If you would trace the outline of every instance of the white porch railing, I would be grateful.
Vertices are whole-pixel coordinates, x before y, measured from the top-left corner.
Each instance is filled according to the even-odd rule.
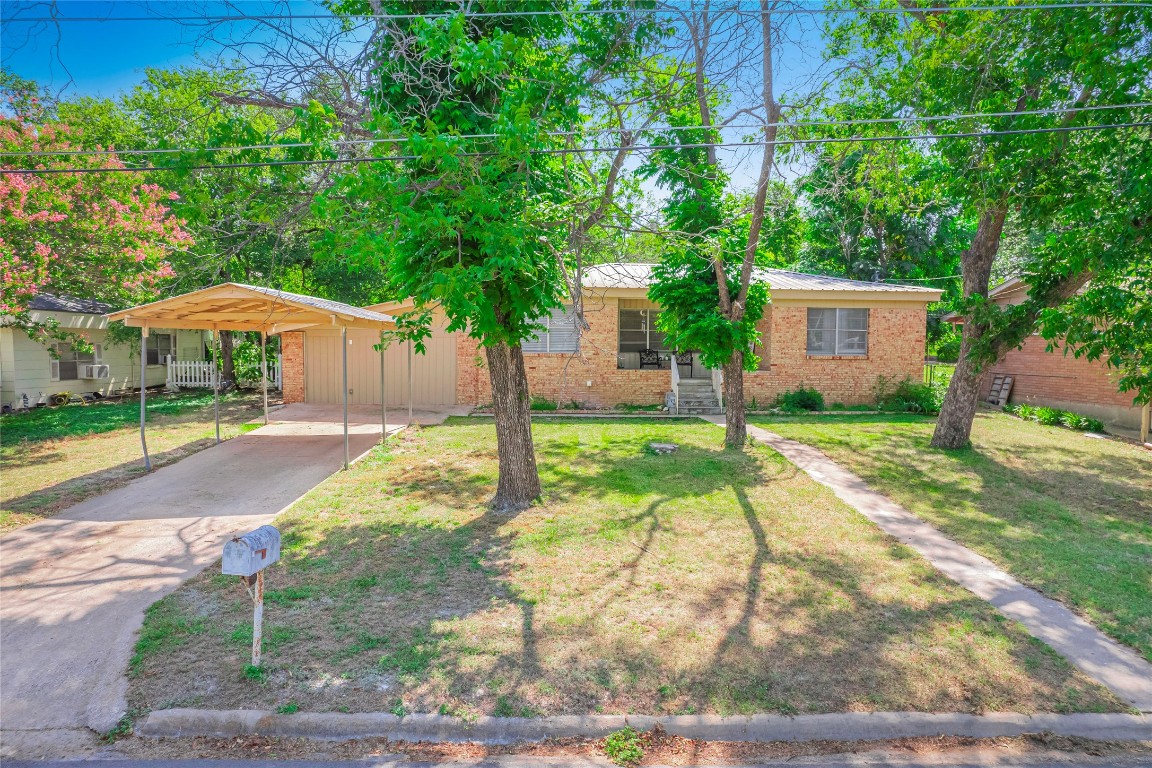
[[[211,388],[213,384],[213,365],[211,361],[177,361],[169,359],[167,370],[167,385],[184,388]]]
[[[167,367],[167,384],[183,388],[213,388],[213,363],[209,361],[177,361],[169,359]],[[282,381],[282,367],[281,360],[279,356],[267,362],[266,376],[270,385],[277,389],[281,389]]]
[[[723,374],[721,368],[710,369],[713,390],[716,395],[718,403],[721,413],[724,413],[723,380]]]

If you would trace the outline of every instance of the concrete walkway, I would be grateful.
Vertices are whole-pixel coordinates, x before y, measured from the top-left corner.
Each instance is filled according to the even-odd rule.
[[[0,538],[0,738],[8,745],[33,732],[63,736],[66,731],[89,728],[102,733],[114,727],[126,708],[126,669],[145,608],[215,561],[227,536],[264,524],[343,465],[342,417],[340,407],[293,405],[272,412],[273,423],[200,452],[121,487]],[[380,441],[379,409],[359,406],[350,413],[350,455],[359,457]],[[401,429],[408,412],[389,411],[389,433]],[[439,423],[449,412],[416,412],[418,423]]]
[[[1152,665],[1133,651],[1117,643],[1063,605],[1022,584],[986,558],[951,540],[898,504],[868,487],[862,479],[837,464],[817,449],[782,437],[765,429],[749,425],[748,434],[778,452],[817,481],[829,488],[843,501],[870,519],[886,532],[917,551],[939,570],[970,591],[989,602],[1005,615],[1021,623],[1029,633],[1049,645],[1084,673],[1110,689],[1122,700],[1141,712],[1152,713]],[[719,425],[724,425],[723,416],[703,418]]]

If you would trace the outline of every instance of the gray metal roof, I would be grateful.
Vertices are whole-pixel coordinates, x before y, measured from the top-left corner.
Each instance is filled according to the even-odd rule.
[[[939,294],[939,289],[918,286],[862,281],[776,269],[756,268],[754,272],[754,280],[766,282],[772,291],[848,291]],[[650,287],[653,264],[629,263],[611,263],[585,267],[583,281],[586,288],[627,288],[640,289]]]
[[[88,314],[103,315],[113,310],[112,305],[94,300],[42,293],[35,296],[29,303],[29,308],[35,310],[65,312]]]

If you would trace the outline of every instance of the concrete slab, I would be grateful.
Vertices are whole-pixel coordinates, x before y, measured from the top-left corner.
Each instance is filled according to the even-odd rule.
[[[763,428],[748,425],[748,434],[771,447],[875,523],[883,530],[917,551],[944,574],[996,607],[1001,613],[1021,623],[1029,633],[1048,644],[1081,671],[1110,689],[1121,699],[1143,713],[1152,712],[1152,665],[1134,651],[1117,643],[1063,605],[1024,585],[986,558],[951,540],[895,502],[868,487],[862,479],[837,464],[817,449],[782,437]],[[720,425],[724,423],[722,417],[701,417]]]
[[[273,521],[276,515],[341,467],[343,458],[342,415],[340,407],[291,405],[273,412],[273,423],[203,451],[49,518],[0,537],[0,703],[3,731],[46,731],[90,728],[101,733],[113,728],[126,708],[126,668],[145,608],[215,561],[227,536]],[[380,438],[379,408],[357,407],[350,410],[350,452],[353,457],[365,454]],[[430,425],[461,409],[415,412],[416,422]],[[407,410],[389,412],[389,433],[403,428]]]

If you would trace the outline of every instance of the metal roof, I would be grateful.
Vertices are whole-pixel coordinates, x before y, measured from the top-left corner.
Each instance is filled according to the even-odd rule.
[[[862,281],[776,269],[755,268],[753,280],[766,282],[772,291],[799,291],[917,293],[923,294],[925,298],[942,293],[939,289],[898,284]],[[652,264],[632,263],[611,263],[584,267],[583,285],[588,288],[608,289],[613,288],[646,289],[651,283]]]
[[[33,310],[65,312],[87,314],[104,315],[113,309],[112,305],[94,300],[77,298],[73,297],[41,293],[32,298],[28,306]]]
[[[109,320],[122,320],[129,326],[140,327],[263,331],[277,333],[316,326],[374,329],[394,328],[396,321],[389,315],[330,300],[268,288],[235,283],[226,283],[219,285],[108,314]]]

